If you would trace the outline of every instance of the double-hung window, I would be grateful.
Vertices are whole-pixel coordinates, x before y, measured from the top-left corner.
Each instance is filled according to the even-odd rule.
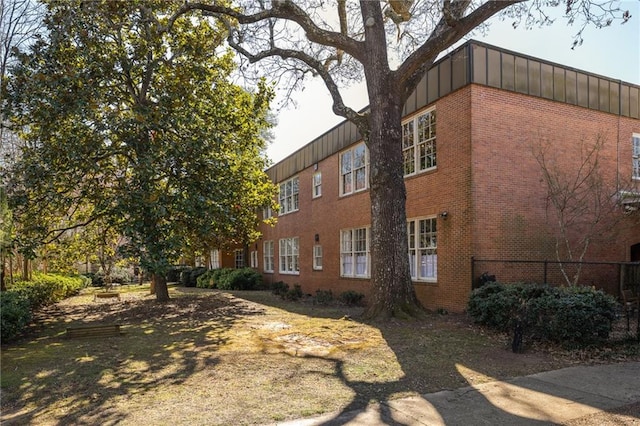
[[[250,252],[250,264],[251,268],[258,268],[258,251],[256,250],[254,250]]]
[[[632,177],[635,179],[640,179],[640,134],[633,134],[632,139]]]
[[[361,143],[350,149],[340,154],[340,171],[341,175],[340,186],[340,194],[345,195],[360,191],[367,188],[367,156],[365,144]]]
[[[317,244],[313,246],[313,269],[316,270],[322,270],[322,256],[323,258],[322,250],[322,246],[318,244]]]
[[[299,209],[299,202],[298,198],[299,192],[299,177],[294,177],[284,182],[279,185],[279,200],[280,208],[279,212],[281,215],[296,211]]]
[[[321,172],[317,172],[313,174],[312,189],[313,187],[313,198],[321,197],[322,193],[322,176]]]
[[[279,272],[283,274],[299,274],[299,237],[295,237],[291,238],[279,239],[279,250],[280,268]]]
[[[409,256],[410,272],[413,280],[420,281],[437,281],[437,237],[436,218],[426,218],[407,221],[407,225]]]
[[[406,176],[432,169],[436,167],[436,111],[433,109],[415,117],[402,125],[402,142],[403,152],[404,174]]]
[[[273,217],[273,212],[271,207],[269,206],[263,208],[263,219],[265,220],[270,218]]]
[[[244,254],[244,250],[240,249],[236,249],[234,252],[235,262],[235,268],[237,269],[244,268],[245,266]]]
[[[213,269],[219,269],[220,267],[220,253],[219,249],[214,249],[210,251],[210,268]]]
[[[274,241],[263,241],[263,264],[265,272],[274,272]]]
[[[369,277],[370,254],[369,249],[369,228],[356,228],[341,231],[341,276],[348,277]]]

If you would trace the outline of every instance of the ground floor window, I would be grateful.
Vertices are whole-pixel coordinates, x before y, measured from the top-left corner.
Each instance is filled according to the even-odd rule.
[[[314,245],[313,250],[313,269],[316,270],[322,270],[322,256],[323,258],[322,250],[322,246],[320,245]]]
[[[369,277],[369,272],[370,257],[369,248],[369,232],[368,228],[356,228],[341,231],[341,276],[348,277]]]
[[[251,268],[258,268],[258,252],[257,250],[253,250],[250,254],[250,264]]]
[[[299,274],[299,237],[294,237],[292,238],[287,238],[279,240],[279,253],[280,267],[279,272],[285,274]]]
[[[210,253],[210,269],[216,269],[220,268],[220,253],[218,249],[212,249]]]
[[[245,267],[244,250],[240,249],[236,249],[234,252],[235,262],[235,268],[238,269],[243,268]]]
[[[263,244],[263,263],[265,272],[274,272],[274,241],[265,241]]]
[[[437,237],[436,218],[430,218],[410,220],[407,225],[410,270],[412,279],[418,281],[435,281],[437,278]]]

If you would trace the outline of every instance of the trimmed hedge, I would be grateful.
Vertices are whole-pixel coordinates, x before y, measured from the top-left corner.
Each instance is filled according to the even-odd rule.
[[[34,273],[32,281],[16,281],[7,291],[18,293],[28,301],[32,310],[55,303],[65,298],[78,294],[87,282],[86,277],[76,276],[65,276],[54,274],[44,274]]]
[[[33,311],[79,293],[80,289],[90,284],[89,278],[82,276],[65,276],[54,274],[43,274],[35,273],[32,281],[17,281],[5,292],[0,293],[0,307],[1,337],[3,341],[11,340],[18,335],[31,320]]]
[[[513,330],[517,324],[521,326],[525,334],[530,338],[536,340],[556,342],[568,347],[579,347],[589,345],[608,338],[616,313],[617,302],[613,297],[591,287],[553,287],[520,283],[507,285],[495,282],[485,285],[473,291],[468,304],[468,313],[475,322],[505,332]]]
[[[230,268],[223,268],[215,271],[214,278],[215,284],[218,289],[227,290],[258,290],[262,288],[262,276],[258,272],[251,268],[232,269]]]

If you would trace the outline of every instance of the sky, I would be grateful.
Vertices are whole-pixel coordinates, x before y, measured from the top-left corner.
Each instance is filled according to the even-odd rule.
[[[474,34],[472,38],[495,46],[593,73],[635,84],[640,84],[640,0],[629,0],[620,2],[621,9],[628,9],[633,17],[623,26],[616,22],[610,27],[599,29],[590,27],[583,32],[584,43],[572,50],[573,35],[578,31],[578,26],[568,26],[565,21],[559,19],[551,26],[530,29],[520,28],[514,29],[509,21],[492,20],[487,34]],[[328,92],[321,79],[317,78],[307,84],[304,90],[295,92],[292,97],[296,104],[281,109],[278,114],[278,123],[274,130],[274,140],[267,150],[268,157],[275,163],[283,159],[344,120],[334,114],[331,109],[332,103]],[[368,102],[364,86],[361,84],[342,91],[346,105],[358,110],[366,106]]]

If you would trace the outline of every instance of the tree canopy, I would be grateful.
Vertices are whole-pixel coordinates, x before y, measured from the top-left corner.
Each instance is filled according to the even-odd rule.
[[[67,230],[99,220],[118,230],[127,240],[128,254],[139,257],[142,267],[153,274],[160,285],[155,291],[159,299],[169,298],[162,276],[187,242],[206,248],[248,242],[256,237],[257,209],[272,203],[275,189],[265,174],[264,135],[270,124],[266,118],[273,90],[261,81],[252,92],[230,82],[234,66],[232,55],[221,46],[227,34],[219,25],[187,16],[176,18],[169,27],[167,21],[183,2],[175,1],[53,1],[48,2],[45,22],[48,34],[35,42],[28,52],[18,54],[18,64],[11,72],[5,110],[24,142],[20,160],[10,170],[8,190],[14,213],[26,233],[39,243],[55,239]]]

